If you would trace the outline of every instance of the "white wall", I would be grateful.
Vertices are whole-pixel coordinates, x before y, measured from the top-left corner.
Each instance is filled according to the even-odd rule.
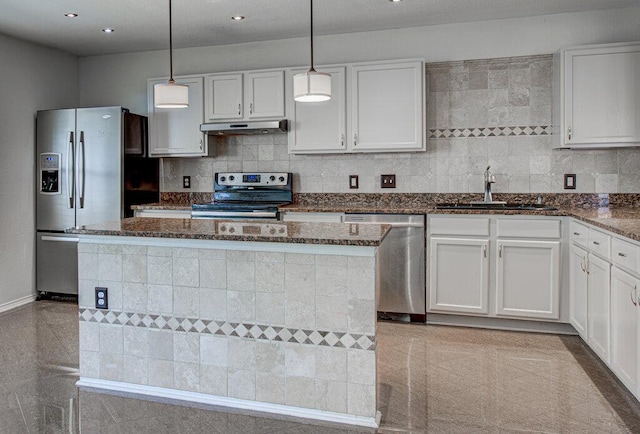
[[[34,294],[34,261],[35,204],[34,193],[35,187],[34,175],[35,169],[35,115],[37,110],[73,106],[78,103],[78,62],[75,56],[15,39],[0,34],[0,122],[0,311],[15,301]]]
[[[640,39],[640,7],[613,10],[467,23],[316,37],[316,62],[320,64],[416,57],[424,58],[428,62],[475,59],[552,53],[562,46],[596,43],[622,42]],[[80,59],[80,104],[84,106],[101,105],[123,105],[138,113],[146,113],[146,78],[166,76],[168,72],[168,51],[156,51],[130,54],[86,57]],[[174,50],[175,74],[187,74],[306,65],[308,61],[308,38],[293,39]]]

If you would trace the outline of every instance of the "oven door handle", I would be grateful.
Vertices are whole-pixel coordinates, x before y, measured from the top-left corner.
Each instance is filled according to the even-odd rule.
[[[216,217],[221,218],[225,217],[228,218],[248,217],[263,218],[276,218],[276,213],[272,212],[235,212],[231,213],[223,211],[192,211],[191,214],[192,218],[212,218]]]

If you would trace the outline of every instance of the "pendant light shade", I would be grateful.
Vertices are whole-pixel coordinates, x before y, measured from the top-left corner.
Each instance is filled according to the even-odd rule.
[[[313,0],[310,0],[310,45],[311,61],[310,70],[305,73],[295,75],[293,79],[294,91],[294,100],[300,102],[317,102],[326,101],[331,99],[331,75],[326,73],[318,72],[314,69],[313,36]]]
[[[157,108],[186,108],[189,106],[188,95],[189,88],[185,85],[181,85],[176,83],[173,78],[172,44],[172,1],[169,0],[169,27],[170,45],[169,49],[170,69],[170,78],[166,84],[158,84],[154,85],[154,106]]]

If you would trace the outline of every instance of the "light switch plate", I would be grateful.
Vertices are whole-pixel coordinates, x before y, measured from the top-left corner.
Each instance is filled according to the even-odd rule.
[[[565,190],[572,189],[576,189],[576,174],[564,174],[564,188]]]
[[[389,174],[385,175],[381,175],[381,188],[396,188],[396,175],[394,174]]]
[[[349,188],[352,189],[358,189],[359,187],[359,179],[358,175],[349,175]]]

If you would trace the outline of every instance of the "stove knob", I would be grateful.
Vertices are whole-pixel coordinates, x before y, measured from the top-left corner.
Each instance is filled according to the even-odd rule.
[[[226,226],[222,225],[220,227],[220,232],[226,232]]]
[[[282,234],[283,232],[284,234],[284,228],[280,228],[278,232]]]
[[[280,182],[284,182],[285,181],[285,177],[284,176],[280,176],[279,179]]]
[[[271,228],[269,232],[270,232],[270,234],[274,235],[276,232],[277,231],[273,228]]]
[[[222,182],[226,181],[226,177],[222,176],[221,178],[220,176],[220,181]]]
[[[235,232],[235,228],[231,227],[229,230],[229,233],[234,233]]]
[[[229,181],[234,181],[235,179],[236,178],[232,175],[230,176],[229,177]]]
[[[275,175],[274,177],[273,175],[269,177],[270,181],[273,181],[271,182],[275,181],[276,177],[275,179]]]

